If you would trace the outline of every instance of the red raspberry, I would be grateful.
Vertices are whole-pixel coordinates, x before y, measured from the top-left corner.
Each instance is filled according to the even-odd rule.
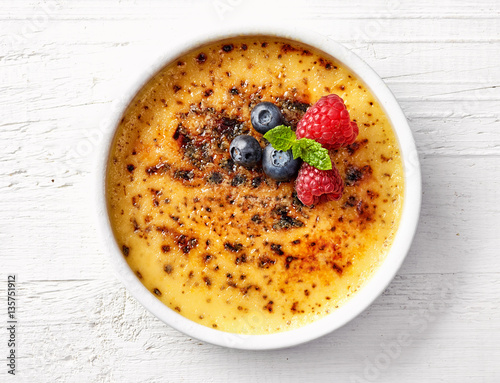
[[[332,170],[320,170],[304,162],[299,172],[295,184],[298,199],[305,205],[313,205],[323,200],[327,201],[332,200],[337,200],[341,198],[344,188],[344,183],[338,171],[334,164]]]
[[[349,114],[342,99],[337,94],[332,94],[322,97],[319,101],[309,108],[297,125],[296,135],[298,139],[303,138],[310,138],[322,144],[322,146],[328,149],[336,149],[353,143],[358,135],[358,127],[355,122],[351,122]]]

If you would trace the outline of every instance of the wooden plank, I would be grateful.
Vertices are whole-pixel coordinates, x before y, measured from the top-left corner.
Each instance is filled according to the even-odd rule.
[[[448,379],[475,379],[497,371],[496,361],[500,355],[492,330],[500,330],[500,312],[492,310],[493,301],[498,298],[498,273],[475,274],[476,278],[467,273],[451,274],[431,274],[415,274],[397,277],[386,292],[362,315],[341,329],[314,342],[291,349],[261,353],[250,353],[211,346],[186,337],[158,321],[148,313],[119,286],[112,281],[104,281],[98,284],[92,281],[22,282],[20,292],[26,303],[21,313],[23,319],[22,330],[33,335],[26,339],[22,349],[26,352],[22,372],[26,380],[48,381],[57,377],[65,381],[94,380],[125,381],[158,381],[163,378],[172,381],[200,379],[204,381],[276,381],[276,377],[293,381],[324,381],[332,377],[370,381],[371,371],[382,381],[396,381],[402,373],[410,381],[439,382],[444,375]],[[65,309],[55,314],[52,305],[61,303],[61,293],[65,296]],[[489,358],[482,358],[477,346],[477,336],[482,338],[482,350],[488,350]],[[37,295],[30,296],[28,291],[37,289]],[[489,321],[481,320],[487,314]],[[462,359],[458,365],[455,358]]]

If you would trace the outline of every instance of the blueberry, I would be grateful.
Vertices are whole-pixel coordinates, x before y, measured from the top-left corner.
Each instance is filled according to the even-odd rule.
[[[235,163],[245,166],[252,166],[256,164],[261,161],[262,155],[262,150],[258,141],[253,137],[249,135],[240,135],[233,139],[230,145],[230,153],[231,157]]]
[[[279,108],[275,105],[269,102],[261,102],[254,107],[251,112],[251,122],[255,130],[262,134],[264,134],[268,131],[275,127],[283,124],[283,117],[281,112]]]
[[[263,153],[262,165],[265,173],[270,177],[278,181],[287,181],[294,177],[298,171],[301,163],[300,159],[294,159],[291,150],[286,151],[282,151],[274,149],[271,144],[264,148]]]

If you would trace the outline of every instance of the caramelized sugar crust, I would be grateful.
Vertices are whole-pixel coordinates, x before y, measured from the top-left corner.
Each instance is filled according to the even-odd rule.
[[[384,112],[369,90],[347,69],[325,54],[298,43],[275,37],[256,36],[231,39],[202,47],[187,54],[163,69],[136,96],[119,124],[109,160],[107,179],[107,199],[114,233],[128,263],[143,284],[165,304],[191,320],[223,331],[254,334],[274,333],[303,326],[334,310],[359,289],[384,259],[397,229],[403,196],[403,172],[397,140]],[[260,101],[271,101],[280,107],[288,124],[294,128],[308,107],[321,97],[334,92],[344,99],[352,119],[357,121],[360,132],[355,144],[330,153],[347,186],[342,199],[309,207],[302,205],[294,193],[293,182],[278,183],[265,176],[260,166],[250,169],[234,164],[228,150],[231,140],[239,134],[252,134],[265,147],[263,137],[251,128],[250,111]]]

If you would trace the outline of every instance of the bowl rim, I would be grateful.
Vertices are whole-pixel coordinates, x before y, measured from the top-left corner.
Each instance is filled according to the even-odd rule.
[[[409,250],[417,228],[421,204],[421,175],[417,150],[407,119],[391,91],[373,69],[354,53],[328,37],[309,30],[291,29],[280,27],[260,27],[256,28],[240,27],[208,33],[202,37],[181,41],[159,57],[150,65],[145,67],[128,88],[124,97],[116,102],[108,122],[102,130],[101,149],[98,151],[94,193],[96,200],[96,224],[105,250],[108,254],[115,273],[132,295],[150,312],[165,323],[188,336],[216,345],[232,348],[250,350],[267,350],[284,348],[294,346],[316,339],[341,327],[356,317],[374,302],[395,277]],[[351,70],[371,91],[381,104],[396,134],[403,162],[404,180],[404,201],[398,229],[386,258],[361,289],[337,309],[324,317],[300,328],[283,332],[263,335],[252,335],[229,333],[203,326],[188,319],[166,306],[159,300],[142,284],[128,265],[119,248],[114,236],[109,219],[105,190],[107,165],[112,142],[119,122],[125,110],[140,89],[147,83],[150,78],[171,62],[186,53],[202,45],[230,38],[254,35],[272,36],[294,40],[313,47],[333,57]]]

